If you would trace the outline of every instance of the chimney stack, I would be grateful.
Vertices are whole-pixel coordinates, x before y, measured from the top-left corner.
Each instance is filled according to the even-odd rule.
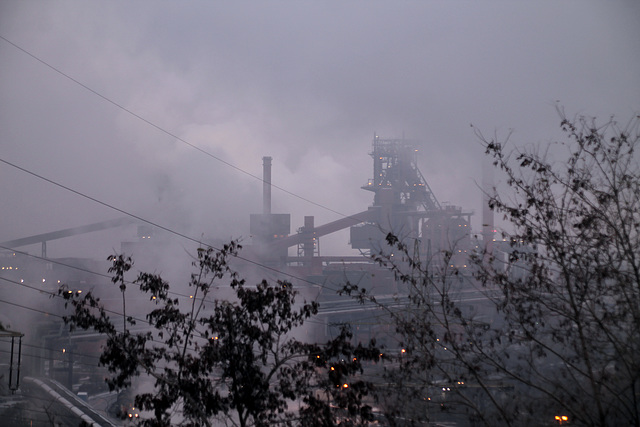
[[[272,158],[267,156],[263,157],[263,214],[271,214],[271,164]]]
[[[491,254],[493,250],[493,240],[495,236],[494,227],[494,212],[489,207],[489,199],[495,195],[494,181],[493,176],[494,171],[492,163],[486,158],[483,163],[482,178],[482,231],[484,247],[487,254]]]

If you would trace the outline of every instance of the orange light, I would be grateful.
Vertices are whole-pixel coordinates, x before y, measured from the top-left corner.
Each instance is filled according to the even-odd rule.
[[[343,388],[347,388],[350,386],[346,383],[344,383],[343,386]]]

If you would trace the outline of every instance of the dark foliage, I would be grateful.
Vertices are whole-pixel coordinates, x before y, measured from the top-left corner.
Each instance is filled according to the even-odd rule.
[[[139,423],[146,426],[184,425],[189,426],[211,425],[214,419],[220,418],[239,426],[303,425],[332,426],[340,421],[341,425],[362,425],[372,419],[371,408],[364,401],[372,386],[361,378],[364,360],[378,360],[380,352],[372,343],[366,347],[352,344],[352,335],[345,325],[337,337],[324,344],[306,343],[293,338],[292,333],[318,311],[318,304],[314,302],[295,305],[296,292],[290,283],[280,281],[272,285],[264,281],[250,288],[229,265],[229,259],[235,256],[240,246],[233,241],[220,250],[199,249],[190,283],[192,294],[185,309],[178,298],[172,297],[169,284],[157,275],[141,273],[132,284],[149,297],[151,308],[146,315],[147,332],[131,332],[136,320],[125,312],[127,285],[124,274],[131,268],[132,260],[123,256],[111,256],[113,280],[123,295],[123,329],[117,327],[100,301],[91,294],[79,295],[62,291],[75,312],[64,319],[73,328],[92,329],[108,336],[100,361],[112,374],[107,380],[109,388],[119,390],[145,379],[153,383],[152,391],[135,394],[135,406],[145,411]],[[226,280],[236,297],[232,301],[211,299],[214,285]]]
[[[572,425],[601,426],[640,425],[640,168],[638,152],[640,117],[636,117],[623,129],[613,119],[602,125],[586,118],[568,119],[560,112],[566,142],[551,144],[545,149],[508,150],[505,142],[499,143],[478,134],[493,162],[506,177],[506,187],[496,189],[489,201],[490,208],[503,214],[506,224],[501,245],[478,241],[479,251],[472,258],[473,272],[457,270],[450,261],[458,242],[450,242],[451,248],[426,259],[418,252],[419,243],[400,241],[393,233],[386,238],[391,252],[374,257],[380,264],[389,267],[407,290],[393,306],[380,304],[397,331],[398,345],[405,350],[385,371],[389,386],[386,408],[391,424],[412,425],[437,420],[446,412],[448,420],[464,419],[474,425],[546,425],[554,423],[556,415],[564,415]],[[350,284],[344,290],[360,300],[376,301],[375,297]]]
[[[566,142],[552,145],[546,152],[536,151],[507,152],[504,144],[484,140],[487,153],[494,158],[494,164],[506,174],[511,193],[507,197],[493,196],[489,204],[513,225],[513,231],[504,233],[512,248],[506,262],[483,263],[478,276],[486,285],[497,286],[502,293],[498,306],[519,345],[521,363],[516,370],[502,360],[499,364],[511,377],[531,390],[529,398],[540,406],[551,405],[569,414],[574,423],[582,425],[640,425],[640,166],[637,153],[640,121],[636,117],[623,129],[613,120],[600,125],[594,119],[578,118],[570,121],[560,110],[562,131],[567,135]],[[559,151],[553,155],[564,155],[563,161],[552,161],[550,149]],[[513,274],[518,268],[526,274]]]

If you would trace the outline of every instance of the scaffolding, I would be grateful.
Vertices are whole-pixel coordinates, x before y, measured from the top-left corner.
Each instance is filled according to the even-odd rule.
[[[373,177],[362,188],[375,193],[374,205],[380,205],[379,193],[383,188],[393,188],[394,198],[394,204],[403,206],[405,210],[412,211],[422,210],[429,211],[440,210],[441,206],[432,191],[417,165],[418,150],[413,142],[403,139],[384,139],[374,134],[373,149],[370,154],[373,159]]]

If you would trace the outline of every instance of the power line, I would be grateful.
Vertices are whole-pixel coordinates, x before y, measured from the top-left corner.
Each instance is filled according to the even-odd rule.
[[[101,367],[99,362],[93,363],[84,362],[79,360],[76,360],[75,357],[82,358],[90,358],[99,359],[99,357],[70,351],[71,350],[67,350],[64,354],[74,355],[73,364],[81,365],[92,368],[97,368]],[[41,360],[46,360],[65,361],[64,358],[56,357],[51,358],[44,356],[40,354],[33,354],[22,351],[21,354],[21,358],[27,358]],[[0,353],[7,354],[11,354],[11,350],[6,350],[0,349]],[[55,351],[55,349],[42,347],[43,350],[50,351]],[[23,348],[27,345],[22,344]]]
[[[63,296],[55,292],[53,292],[27,284],[22,281],[20,282],[0,276],[0,280],[6,281],[22,287],[46,294],[54,298],[64,298]],[[15,303],[3,300],[0,301],[8,304],[33,311],[39,312],[46,315],[51,315],[63,319],[63,316],[45,312],[41,310]],[[182,297],[186,299],[191,299],[193,296],[171,291],[167,293]],[[306,319],[305,323],[324,325],[326,323],[315,319]],[[113,315],[122,316],[122,313],[102,307],[105,312]],[[138,322],[148,323],[148,320],[133,316],[127,316]],[[109,276],[89,270],[78,268],[83,271],[105,277],[109,277]],[[47,261],[56,263],[73,268],[76,267],[62,263],[47,259]],[[215,304],[216,300],[202,299],[202,301],[206,303]],[[44,259],[44,258],[24,253],[25,255],[32,256],[38,259]],[[125,283],[133,285],[136,283],[129,281],[125,281]],[[376,318],[378,317],[372,314],[372,318]],[[363,318],[358,319],[362,322]],[[0,246],[0,248],[7,248]]]
[[[92,354],[82,353],[76,352],[70,349],[65,351],[65,354],[71,354],[76,356],[80,356],[86,358],[99,360],[100,356],[90,355]],[[49,347],[41,346],[36,345],[27,343],[23,343],[22,346],[26,348],[32,348],[38,350],[52,351],[56,351],[57,349],[53,347]],[[12,341],[1,339],[0,337],[0,342],[10,344]],[[29,357],[40,357],[42,356],[30,354]],[[91,366],[95,366],[94,364],[88,364]],[[24,351],[21,355],[25,355]],[[1,352],[6,350],[0,350]]]
[[[54,298],[60,298],[64,299],[64,297],[58,293],[49,291],[29,285],[25,283],[5,278],[0,276],[0,280],[6,281],[28,289],[34,290],[41,293],[44,293]],[[24,305],[4,300],[0,300],[1,302],[21,308],[41,313],[42,314],[54,316],[64,320],[64,316],[62,316]],[[108,309],[102,305],[102,309],[107,313],[122,317],[123,314],[113,310]],[[127,316],[137,322],[148,323],[148,320],[133,316]],[[317,321],[312,319],[307,319],[306,322],[324,325],[324,322]],[[190,299],[193,297],[173,292],[168,293]],[[201,301],[208,303],[215,304],[215,301],[204,299]],[[133,282],[126,282],[129,284],[133,284]],[[84,270],[90,272],[90,270]],[[100,274],[99,272],[94,274]]]
[[[49,316],[57,317],[61,319],[64,317],[62,316],[44,311],[30,307],[2,299],[0,299],[0,302],[15,306],[21,308],[40,313]],[[6,280],[8,279],[1,278],[0,279]]]
[[[4,246],[0,244],[0,249],[3,249],[18,253],[24,256],[31,257],[45,262],[59,265],[105,278],[111,280],[112,276],[69,264],[53,259],[39,256]],[[191,296],[186,294],[182,294],[178,292],[172,291],[168,291],[169,294],[177,296],[186,298],[190,298]],[[130,285],[135,285],[135,282],[128,280],[124,280],[125,284]],[[18,284],[26,287],[30,287],[22,282]],[[34,289],[45,292],[47,292],[43,290],[38,288],[34,288]],[[205,302],[213,302],[211,301],[205,300]],[[211,288],[220,288],[220,286],[216,287]]]
[[[69,268],[88,273],[110,279],[112,277],[106,274],[97,272],[80,267],[65,263],[54,259],[42,257],[8,247],[0,245],[0,249],[4,249],[16,253],[18,253],[24,256],[30,257],[46,262],[48,262],[59,265]]]
[[[118,108],[157,130],[226,165],[261,182],[266,183],[263,179],[187,141],[148,119],[122,105],[88,86],[15,43],[0,35],[0,39],[52,70],[88,91],[96,96]],[[90,196],[28,170],[1,158],[0,161],[4,163],[45,181],[106,207],[160,229],[203,246],[201,241],[169,228],[148,220]],[[236,254],[237,258],[278,274],[284,275],[297,280],[333,291],[337,291],[326,286],[317,284],[291,274],[240,256]],[[268,182],[272,187],[297,198],[346,218],[357,218],[347,215],[273,184]],[[207,244],[203,245],[218,250],[219,249]]]
[[[159,125],[120,104],[76,79],[23,48],[15,43],[0,35],[0,39],[4,41],[47,67],[88,91],[96,96],[109,103],[148,125],[188,146],[209,157],[235,170],[261,182],[266,183],[262,178],[251,173],[217,156],[178,136]],[[292,192],[284,188],[269,182],[270,186],[301,200],[326,210],[344,217],[352,217]]]
[[[61,412],[55,411],[48,412],[48,409],[43,406],[43,410],[26,407],[20,407],[20,412],[29,412],[38,414],[45,414],[53,426],[57,418],[65,418],[69,420],[76,420],[80,418],[76,415],[66,411]],[[25,419],[30,417],[25,414],[19,413],[9,416],[7,421],[3,412],[3,419],[7,422],[13,419],[16,425],[20,425],[20,422],[29,422]],[[39,400],[50,404],[56,401],[56,399],[52,397],[48,399],[26,394],[21,394],[21,396],[28,399]],[[37,403],[33,403],[35,407]]]
[[[111,276],[101,273],[64,263],[54,259],[45,258],[22,251],[0,245],[0,249],[4,249],[7,250],[40,260],[56,264],[106,278],[111,279]],[[34,287],[27,284],[2,277],[0,279],[28,288],[41,292],[47,293],[54,297],[61,297],[58,294]],[[292,277],[312,285],[335,292],[339,289],[333,289],[323,284],[319,284],[291,275],[290,276]],[[169,294],[185,298],[191,299],[192,295],[183,294],[173,291],[168,291]],[[125,280],[126,285],[135,285],[135,282]],[[108,310],[107,310],[106,311],[120,316],[123,314]],[[203,299],[204,302],[214,304],[215,301]],[[308,321],[312,323],[322,323],[320,322],[316,322],[309,319]],[[146,320],[133,318],[137,320],[146,322]],[[221,287],[219,286],[213,288],[218,289]],[[288,274],[284,272],[280,272],[282,274]],[[277,272],[280,271],[273,269]]]
[[[4,277],[0,277],[0,279],[11,283],[47,294],[51,297],[60,298],[65,298],[57,293],[48,291],[31,286],[24,283],[18,282],[14,280],[8,279]],[[4,300],[0,300],[0,302],[4,302],[4,303],[33,311],[39,312],[46,315],[49,315],[64,319],[64,316],[62,316],[37,309],[16,303]],[[124,314],[102,307],[106,313],[122,316]],[[144,322],[148,322],[147,320],[131,316],[127,316],[135,321]]]
[[[201,245],[204,243],[198,240],[181,233],[158,224],[131,213],[95,198],[80,192],[29,170],[8,161],[0,158],[0,162],[4,163],[21,171],[75,194],[90,200],[103,206],[140,221],[158,228]],[[213,247],[211,246],[205,244],[206,246]]]
[[[52,297],[63,298],[60,294],[41,289],[24,283],[9,279],[0,276],[0,279],[32,290],[47,294]],[[64,320],[64,316],[62,316],[24,305],[9,301],[0,299],[0,302],[10,305],[47,315],[57,317]],[[325,322],[324,322],[310,318],[305,320],[305,323],[317,324],[326,326]],[[122,313],[108,309],[103,306],[102,309],[107,313],[113,314],[118,316],[122,316]],[[148,320],[133,316],[127,316],[138,322],[148,323]],[[370,317],[359,318],[358,321],[365,320],[371,318],[375,319],[379,316],[373,315]],[[207,300],[203,300],[204,302],[215,303],[214,301]],[[90,272],[90,270],[84,270]],[[375,309],[377,307],[371,307]],[[156,328],[152,325],[153,328]]]
[[[85,198],[120,213],[128,216],[177,236],[188,240],[203,246],[219,251],[221,250],[212,245],[208,244],[179,232],[136,215],[78,191],[17,165],[4,159],[0,158],[0,162],[4,163],[21,171],[59,187],[72,193]],[[247,262],[263,269],[301,281],[312,285],[338,292],[338,289],[332,289],[324,285],[320,285],[303,278],[294,275],[241,256],[236,253],[235,257],[243,261]]]
[[[25,256],[34,258],[39,260],[56,264],[69,268],[88,273],[109,279],[111,279],[111,276],[62,262],[54,259],[45,258],[22,251],[0,245],[0,249],[8,250]],[[2,277],[0,277],[1,280],[4,280],[39,292],[46,293],[53,297],[61,297],[59,294],[29,285],[23,282],[19,282]],[[303,279],[299,279],[316,286],[336,292],[337,292],[337,289],[333,289],[324,284],[317,284]],[[169,294],[185,298],[190,300],[193,296],[173,291],[168,291]],[[369,317],[362,317],[358,318],[359,322],[370,319],[379,319],[378,315],[373,314]],[[306,322],[325,325],[325,323],[323,322],[311,319],[307,319]],[[120,316],[123,314],[115,311],[105,309],[106,312]],[[215,304],[215,301],[207,299],[202,300],[207,303]],[[125,283],[129,285],[135,285],[135,283],[125,279]],[[142,322],[146,322],[147,320],[133,317],[133,319]],[[219,286],[213,288],[219,289],[221,287]],[[376,309],[374,305],[371,309]],[[322,313],[318,313],[320,316]]]

